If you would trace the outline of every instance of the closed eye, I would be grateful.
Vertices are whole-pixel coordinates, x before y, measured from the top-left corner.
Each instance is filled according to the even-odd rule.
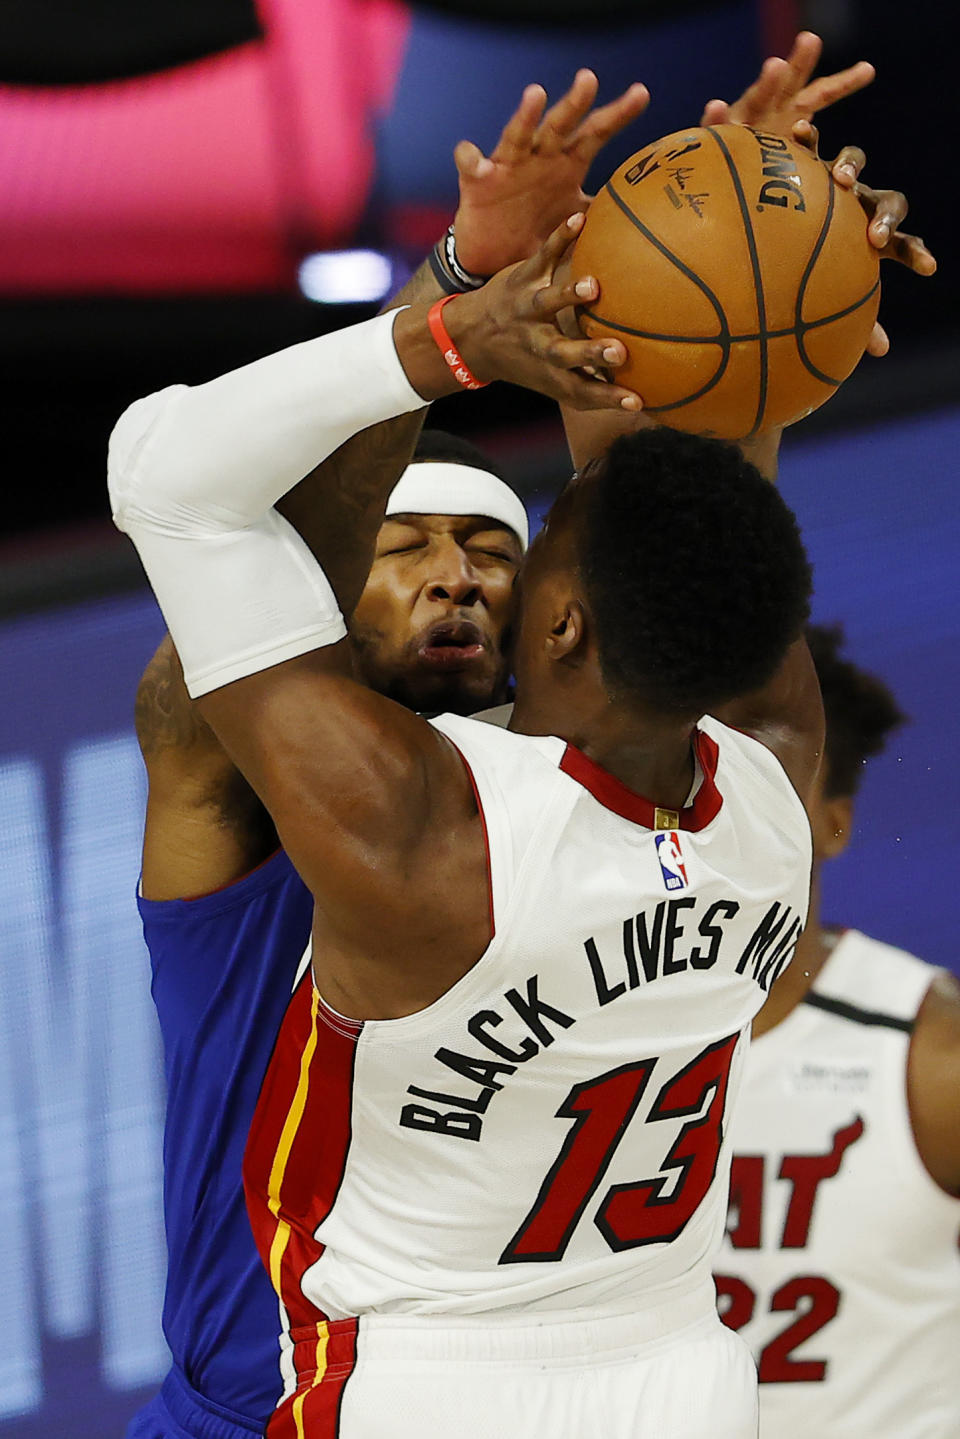
[[[508,551],[493,548],[481,547],[469,549],[468,553],[481,555],[499,561],[513,564],[517,563],[516,557]]]

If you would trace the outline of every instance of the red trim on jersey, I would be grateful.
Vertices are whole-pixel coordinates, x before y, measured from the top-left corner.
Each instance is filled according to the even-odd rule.
[[[655,829],[655,806],[653,802],[633,791],[569,743],[560,764],[561,770],[587,789],[602,805],[626,819],[650,829]],[[679,829],[698,832],[712,822],[722,808],[723,798],[715,783],[719,749],[716,742],[704,732],[696,730],[693,737],[694,750],[702,773],[702,781],[692,804],[679,811]]]
[[[496,930],[489,835],[484,808],[473,771],[465,756],[451,740],[465,768],[477,806],[481,824],[486,858],[487,893],[490,924],[490,939],[493,940]]]
[[[345,1021],[322,1004],[308,974],[298,987],[285,1016],[257,1104],[245,1152],[243,1174],[248,1213],[257,1248],[288,1315],[297,1357],[308,1366],[304,1374],[297,1368],[298,1392],[272,1417],[268,1430],[271,1439],[302,1438],[302,1412],[308,1400],[318,1424],[309,1433],[319,1439],[335,1435],[340,1392],[354,1361],[343,1352],[344,1336],[357,1333],[354,1319],[330,1325],[324,1313],[304,1296],[301,1283],[305,1271],[320,1258],[324,1247],[314,1234],[334,1206],[342,1181],[350,1145],[354,1064],[363,1022]],[[318,1421],[330,1409],[332,1427],[324,1428]],[[349,1355],[355,1354],[355,1342],[350,1340]]]
[[[322,1324],[307,1331],[290,1331],[294,1342],[293,1358],[298,1378],[298,1389],[271,1416],[265,1432],[268,1439],[337,1439],[344,1388],[356,1365],[359,1319],[349,1318]]]

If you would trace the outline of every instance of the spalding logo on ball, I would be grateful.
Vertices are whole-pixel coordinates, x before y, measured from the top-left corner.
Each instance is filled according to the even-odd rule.
[[[835,184],[826,165],[793,141],[736,125],[721,125],[674,133],[635,155],[617,170],[592,205],[572,256],[573,279],[594,274],[601,286],[599,301],[578,311],[586,335],[618,335],[628,348],[628,362],[616,372],[617,381],[642,395],[647,413],[676,428],[734,439],[790,423],[822,404],[857,365],[875,323],[880,293],[878,253],[867,238],[867,217],[853,194]]]

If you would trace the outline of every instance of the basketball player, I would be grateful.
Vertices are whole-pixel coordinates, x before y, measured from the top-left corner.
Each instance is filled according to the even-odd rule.
[[[164,1327],[175,1361],[160,1394],[138,1413],[128,1431],[130,1439],[161,1439],[182,1429],[223,1439],[263,1427],[281,1391],[276,1300],[249,1231],[241,1183],[242,1151],[260,1084],[309,939],[313,902],[277,841],[268,816],[188,699],[175,651],[167,637],[144,675],[137,696],[137,730],[150,782],[139,905],[153,970],[153,994],[161,1022],[168,1093],[164,1158],[168,1264]],[[504,648],[516,569],[528,536],[523,506],[485,457],[465,441],[428,430],[388,505],[371,574],[354,616],[360,666],[366,682],[415,708],[469,712],[504,699],[507,664]],[[429,513],[441,497],[449,513]]]
[[[428,723],[351,679],[338,602],[323,569],[333,563],[345,593],[365,570],[387,491],[372,482],[345,497],[356,519],[352,545],[333,516],[338,551],[314,556],[272,505],[307,472],[359,431],[480,378],[505,377],[582,406],[637,410],[634,394],[584,375],[581,367],[623,363],[618,340],[566,340],[552,320],[587,294],[552,278],[583,216],[557,229],[536,257],[447,302],[450,342],[435,342],[437,308],[420,304],[292,349],[193,390],[175,386],[128,409],[111,439],[112,500],[117,521],[135,539],[205,718],[266,805],[315,902],[313,972],[290,1006],[259,1101],[245,1160],[248,1201],[259,1246],[290,1322],[291,1394],[269,1422],[269,1434],[420,1435],[580,1434],[600,1411],[613,1439],[645,1424],[664,1436],[747,1436],[755,1424],[756,1384],[746,1349],[717,1320],[709,1269],[727,1198],[723,1113],[738,1084],[743,1034],[805,922],[810,834],[801,802],[818,769],[823,714],[802,631],[810,574],[793,518],[773,488],[730,447],[660,430],[622,440],[567,487],[523,567],[512,731],[449,715]],[[724,704],[751,734],[702,717]],[[328,512],[338,504],[335,482],[321,497]],[[638,557],[669,556],[669,574]]]
[[[148,1407],[130,1434],[172,1434],[170,1407],[183,1427],[232,1435],[261,1424],[275,1393],[275,1321],[260,1329],[263,1303],[256,1300],[258,1273],[237,1259],[243,1226],[230,1230],[236,1213],[238,1157],[245,1122],[264,1062],[252,1052],[277,1025],[266,1023],[239,1053],[236,1040],[254,1003],[262,1020],[286,999],[292,962],[304,946],[289,942],[288,928],[305,935],[308,927],[305,893],[281,853],[258,872],[199,904],[176,903],[176,897],[226,886],[268,854],[275,838],[262,810],[205,728],[189,715],[176,663],[168,644],[149,671],[139,697],[138,716],[151,770],[151,804],[145,848],[145,923],[155,962],[155,992],[168,1041],[199,1006],[197,953],[230,955],[216,979],[216,993],[202,1007],[205,1048],[180,1044],[166,1057],[194,1108],[205,1089],[211,1102],[199,1104],[199,1127],[182,1119],[168,1125],[166,1155],[171,1264],[166,1323],[179,1364],[165,1386],[166,1401]],[[457,153],[463,196],[457,227],[459,246],[477,270],[497,259],[488,234],[471,222],[471,190],[487,222],[509,204],[511,236],[527,245],[551,202],[555,207],[606,138],[642,108],[641,86],[602,110],[589,111],[597,84],[589,72],[580,72],[568,96],[544,116],[542,95],[528,93],[489,161],[466,142]],[[816,55],[801,35],[788,67],[771,61],[746,98],[779,106],[777,114],[745,116],[772,128],[782,115],[809,113],[870,79],[867,66],[808,85]],[[368,680],[421,707],[429,707],[421,689],[402,695],[402,666],[383,672],[383,634],[363,645]],[[212,1155],[219,1156],[216,1185],[204,1205],[187,1205],[188,1175],[207,1185]],[[453,672],[443,707],[466,709],[466,697],[456,695],[461,676]],[[286,964],[281,983],[272,976],[278,956]],[[249,953],[253,936],[259,935],[255,968]],[[780,66],[777,93],[769,88]]]
[[[188,698],[175,649],[167,637],[148,667],[137,694],[137,731],[150,780],[139,904],[152,963],[153,989],[163,1036],[168,1092],[164,1150],[168,1269],[163,1326],[174,1360],[161,1392],[133,1417],[127,1439],[237,1439],[262,1430],[282,1391],[276,1299],[250,1233],[241,1183],[241,1157],[263,1074],[309,938],[313,902],[279,844],[268,815]],[[488,459],[465,441],[428,431],[418,442],[415,460],[391,495],[371,572],[351,621],[358,664],[367,683],[415,709],[468,712],[501,702],[506,679],[505,641],[516,568],[528,534],[523,506]],[[459,252],[474,268],[505,263],[536,246],[546,215],[561,215],[580,202],[586,170],[601,146],[644,109],[647,91],[637,85],[609,105],[594,108],[596,78],[581,70],[568,93],[547,110],[541,87],[530,87],[489,159],[466,143],[458,149],[462,196],[456,219]],[[419,413],[345,445],[337,457],[346,478],[356,466],[362,476],[413,442],[423,415]],[[426,264],[396,301],[444,293]]]
[[[743,1091],[733,1123],[734,1152],[728,1236],[718,1263],[717,1287],[724,1319],[748,1340],[759,1364],[761,1439],[860,1439],[954,1439],[960,1432],[960,1382],[956,1367],[960,1327],[960,985],[952,975],[856,931],[825,926],[819,915],[819,866],[845,851],[852,829],[855,798],[866,759],[882,750],[889,732],[904,719],[887,687],[840,655],[841,630],[813,627],[808,634],[823,693],[827,724],[825,764],[810,803],[815,858],[810,918],[792,962],[754,1022]]]

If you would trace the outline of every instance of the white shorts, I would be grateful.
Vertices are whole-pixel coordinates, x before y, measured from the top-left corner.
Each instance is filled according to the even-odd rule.
[[[719,1321],[710,1295],[687,1296],[680,1312],[672,1305],[673,1326],[665,1330],[662,1310],[588,1320],[502,1317],[494,1322],[401,1316],[371,1316],[339,1323],[355,1325],[355,1362],[328,1362],[343,1352],[331,1342],[322,1383],[301,1372],[301,1391],[281,1405],[267,1429],[268,1439],[444,1439],[756,1439],[758,1423],[756,1371],[747,1345]]]

